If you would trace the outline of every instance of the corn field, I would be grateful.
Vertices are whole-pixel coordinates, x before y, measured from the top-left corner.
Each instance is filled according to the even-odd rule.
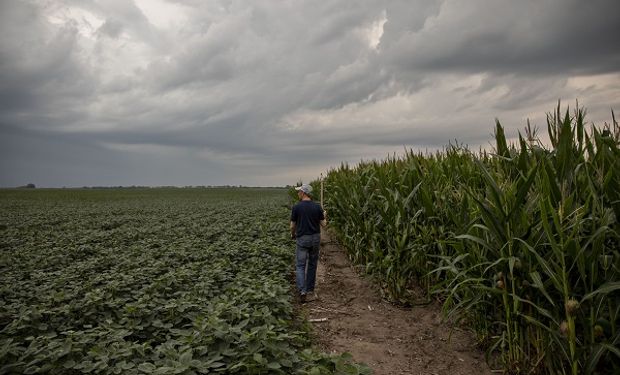
[[[559,106],[546,116],[550,144],[543,144],[529,123],[516,144],[508,144],[502,125],[496,122],[494,152],[472,152],[465,147],[453,145],[433,154],[407,152],[403,157],[391,156],[384,160],[363,162],[353,168],[345,164],[329,171],[325,179],[325,204],[329,212],[330,224],[354,261],[379,280],[387,297],[400,303],[413,304],[432,299],[441,300],[447,318],[465,323],[474,328],[481,346],[487,350],[487,360],[493,368],[516,374],[616,374],[620,372],[620,224],[620,129],[612,111],[612,123],[601,126],[586,125],[584,108],[563,111]],[[424,293],[413,293],[421,287]]]

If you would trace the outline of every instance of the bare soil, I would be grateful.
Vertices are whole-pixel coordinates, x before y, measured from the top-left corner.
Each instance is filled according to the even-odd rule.
[[[352,266],[344,250],[332,241],[328,233],[323,233],[321,252],[317,273],[316,300],[304,303],[301,308],[310,320],[323,320],[311,323],[317,344],[324,352],[333,353],[350,352],[356,362],[362,362],[371,367],[376,375],[417,374],[492,374],[485,361],[484,355],[475,345],[472,333],[464,329],[442,322],[440,307],[436,304],[407,308],[396,306],[382,299],[379,289],[367,277],[358,274]]]

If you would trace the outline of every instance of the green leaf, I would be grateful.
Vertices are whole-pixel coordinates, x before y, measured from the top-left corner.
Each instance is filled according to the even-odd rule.
[[[467,234],[463,234],[465,235],[459,235],[454,237],[457,239],[464,239],[469,240],[476,243],[480,245],[484,248],[488,250],[492,250],[491,246],[484,240],[482,238],[475,236]]]
[[[138,365],[138,370],[148,374],[152,373],[156,370],[156,366],[151,363],[146,362]]]
[[[546,276],[549,277],[558,291],[562,291],[562,284],[560,279],[558,279],[558,275],[556,271],[551,267],[553,266],[549,263],[553,261],[549,258],[549,262],[538,253],[535,248],[530,245],[526,242],[519,238],[514,239],[520,242],[524,245],[525,249],[535,256],[538,264],[542,267]],[[535,272],[538,276],[538,280],[540,280],[540,285],[543,285],[540,276],[536,270]],[[546,297],[551,300],[548,294],[544,291]],[[553,301],[549,301],[554,305],[555,305]]]
[[[189,350],[180,355],[179,360],[179,362],[185,365],[189,365],[189,364],[192,359],[192,352],[193,351]]]
[[[607,282],[600,287],[594,291],[585,295],[582,299],[581,302],[582,303],[600,294],[608,294],[616,290],[620,289],[620,282]]]
[[[596,367],[601,357],[605,352],[609,352],[615,354],[620,359],[620,350],[616,347],[605,343],[601,343],[596,345],[593,349],[585,364],[584,369],[584,373],[588,375],[595,373]]]
[[[543,293],[543,294],[551,304],[552,306],[556,306],[553,300],[547,292],[539,273],[536,271],[530,273],[530,278],[532,281],[534,286]]]
[[[263,365],[267,363],[266,359],[264,359],[262,355],[259,353],[254,353],[253,358],[256,362]]]

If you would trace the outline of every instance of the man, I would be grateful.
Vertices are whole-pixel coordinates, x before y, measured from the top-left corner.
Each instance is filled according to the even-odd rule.
[[[316,271],[319,257],[320,237],[320,227],[326,225],[326,213],[318,203],[312,201],[312,187],[308,184],[304,184],[296,188],[299,201],[292,209],[290,227],[292,239],[296,239],[296,285],[299,292],[301,301],[313,300],[315,298],[314,291],[316,279]]]

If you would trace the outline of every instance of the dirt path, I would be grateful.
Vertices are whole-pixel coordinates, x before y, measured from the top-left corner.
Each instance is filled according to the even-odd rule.
[[[470,333],[460,329],[451,330],[445,323],[441,323],[439,307],[435,305],[410,308],[400,308],[382,300],[376,287],[355,272],[343,250],[331,240],[328,234],[324,234],[317,277],[317,300],[305,303],[303,308],[310,319],[327,318],[328,321],[312,323],[318,343],[325,352],[350,352],[356,361],[365,363],[371,367],[376,375],[421,374],[492,374],[485,362],[483,353],[476,349]]]

